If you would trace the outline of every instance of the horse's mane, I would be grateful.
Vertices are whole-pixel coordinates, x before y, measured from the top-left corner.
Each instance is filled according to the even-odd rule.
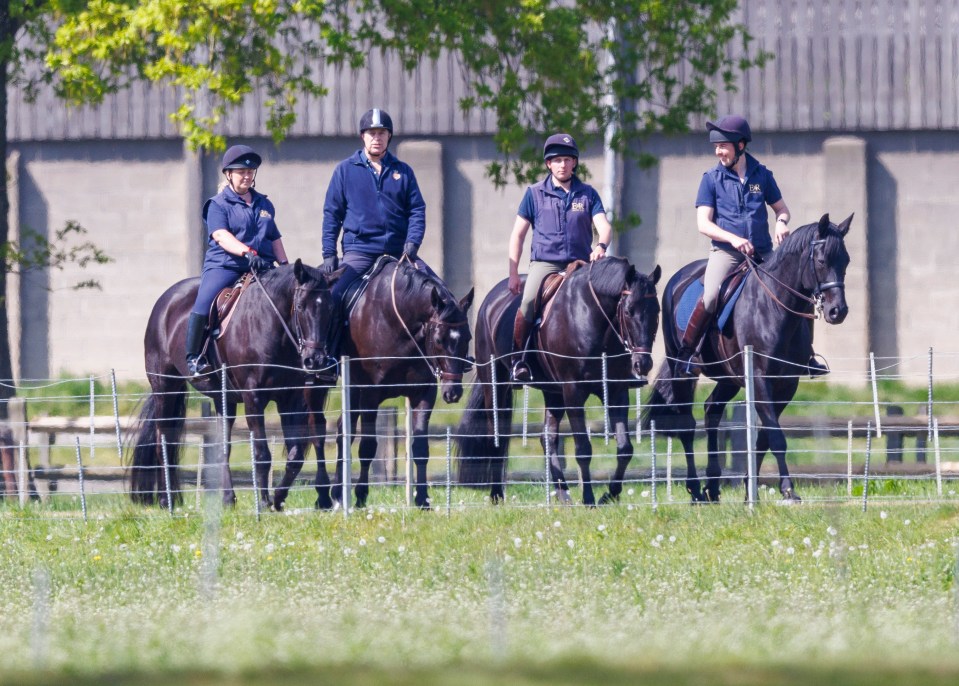
[[[597,294],[618,298],[623,289],[627,274],[631,266],[626,258],[611,256],[596,261],[582,267],[573,273],[570,278],[574,279],[578,278],[590,280]]]
[[[790,233],[775,252],[769,262],[769,266],[773,266],[787,255],[801,255],[810,245],[812,241],[819,238],[818,223],[812,223],[799,227]],[[841,236],[832,224],[826,234],[828,236],[833,236],[841,239]]]
[[[444,308],[439,314],[441,319],[446,319],[451,315],[459,312],[458,302],[446,283],[438,277],[424,270],[417,269],[405,261],[396,264],[396,269],[401,269],[403,274],[408,278],[397,284],[397,297],[403,299],[420,296],[425,293],[427,298],[431,289],[435,288],[443,298]]]

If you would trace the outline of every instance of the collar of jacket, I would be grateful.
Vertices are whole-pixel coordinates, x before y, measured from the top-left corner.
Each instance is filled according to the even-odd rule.
[[[369,164],[369,159],[364,150],[360,149],[355,154],[351,160],[353,164],[365,167]],[[388,149],[381,159],[382,167],[385,169],[393,166],[397,159]]]
[[[761,165],[756,158],[747,152],[744,156],[746,160],[746,166],[744,178],[749,178]],[[738,182],[739,178],[738,174],[726,167],[721,163],[717,163],[717,168],[721,173],[733,178]]]
[[[558,190],[552,179],[552,175],[550,173],[543,181],[538,184],[543,190],[547,194],[562,198],[566,198],[567,192]],[[574,174],[571,180],[569,194],[576,193],[586,185]]]

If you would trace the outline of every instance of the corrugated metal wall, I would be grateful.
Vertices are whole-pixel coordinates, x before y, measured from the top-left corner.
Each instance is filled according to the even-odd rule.
[[[719,94],[718,112],[743,112],[758,131],[830,131],[959,129],[959,0],[743,0],[739,13],[759,48],[777,55],[765,67],[742,74],[737,92]],[[323,68],[321,77],[331,93],[323,99],[306,99],[298,105],[292,136],[341,136],[354,134],[357,115],[374,104],[388,109],[404,135],[489,134],[493,129],[493,118],[485,113],[464,114],[457,103],[467,92],[459,69],[452,57],[429,63],[409,75],[395,57],[373,54],[366,69],[357,73],[334,67]],[[47,91],[33,104],[26,103],[14,88],[9,94],[8,134],[11,140],[132,139],[176,137],[176,131],[166,115],[177,106],[175,92],[138,84],[96,108],[67,109]],[[265,111],[255,96],[230,116],[223,129],[230,136],[263,136]]]

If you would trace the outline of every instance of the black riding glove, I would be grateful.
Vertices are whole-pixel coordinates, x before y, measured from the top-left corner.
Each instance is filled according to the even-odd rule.
[[[329,275],[337,269],[338,265],[338,259],[336,255],[333,255],[325,257],[321,268],[323,273]]]
[[[404,246],[404,252],[408,258],[411,262],[415,262],[417,258],[418,245],[412,242],[407,242]]]
[[[251,251],[247,251],[243,256],[248,260],[249,270],[255,274],[272,269],[272,264],[264,258]]]

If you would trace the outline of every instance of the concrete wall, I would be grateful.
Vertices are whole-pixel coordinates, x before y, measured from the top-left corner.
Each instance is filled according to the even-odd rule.
[[[89,238],[117,260],[109,265],[24,276],[20,286],[20,372],[23,378],[40,379],[59,374],[104,373],[114,368],[120,378],[142,378],[142,335],[153,301],[174,281],[199,272],[205,231],[198,215],[202,200],[217,191],[219,158],[192,154],[175,142],[19,144],[18,223],[48,235],[73,219],[90,230]],[[959,302],[959,284],[953,265],[959,239],[949,220],[959,213],[959,197],[952,181],[959,159],[959,133],[876,133],[854,138],[831,138],[819,132],[758,136],[751,151],[774,172],[792,212],[794,226],[815,221],[826,211],[836,221],[857,213],[847,242],[852,258],[846,285],[851,314],[842,326],[816,325],[816,348],[830,359],[836,382],[862,382],[870,349],[883,357],[909,357],[902,373],[922,373],[929,346],[937,350],[936,373],[955,375],[959,370],[959,313],[943,304]],[[491,139],[477,136],[394,141],[395,152],[414,167],[428,205],[427,236],[421,252],[460,296],[475,285],[478,304],[491,287],[507,275],[507,241],[524,188],[495,189],[485,177],[485,166],[496,155]],[[696,232],[694,198],[702,173],[714,163],[710,149],[700,134],[650,140],[644,148],[660,158],[659,164],[648,171],[625,165],[623,209],[640,213],[642,224],[618,237],[616,249],[647,272],[660,263],[666,276],[687,262],[707,255],[708,241]],[[272,198],[289,255],[319,264],[323,198],[333,167],[357,148],[358,138],[290,138],[278,148],[266,140],[248,139],[265,157],[256,186]],[[583,158],[597,187],[603,185],[601,151],[591,150]],[[89,277],[100,280],[102,291],[71,291],[69,285]],[[655,355],[662,355],[661,336]]]

